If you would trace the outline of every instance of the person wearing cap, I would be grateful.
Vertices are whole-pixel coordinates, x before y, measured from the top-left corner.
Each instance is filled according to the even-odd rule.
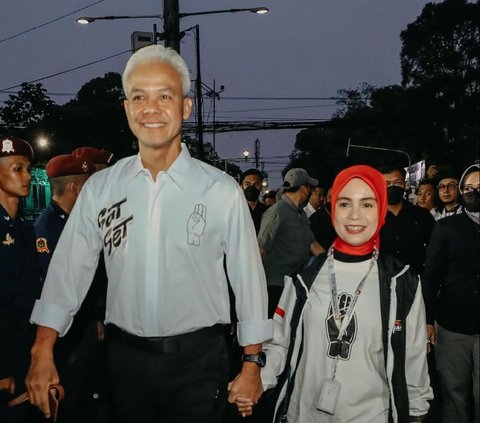
[[[435,220],[437,221],[441,219],[455,214],[459,214],[463,212],[463,206],[461,202],[461,197],[459,189],[459,181],[457,173],[451,168],[442,169],[437,179],[438,183],[436,187],[438,191],[438,196],[442,206],[438,208],[434,215]]]
[[[58,342],[55,349],[55,362],[58,367],[63,386],[68,393],[60,410],[60,418],[62,423],[82,421],[83,416],[88,416],[91,411],[89,400],[92,394],[89,390],[95,376],[96,365],[98,360],[97,351],[97,322],[101,322],[104,317],[104,303],[97,283],[93,283],[67,335]],[[50,181],[52,192],[52,199],[50,204],[35,222],[34,226],[36,234],[36,246],[41,268],[42,282],[45,279],[50,261],[54,253],[59,238],[86,181],[96,171],[95,164],[88,155],[63,154],[52,158],[46,165],[45,169]]]
[[[480,245],[479,241],[480,191],[480,165],[476,163],[466,168],[459,182],[459,190],[464,206],[464,211],[442,219],[436,222],[427,251],[425,270],[423,276],[423,283],[427,322],[428,341],[434,345],[435,356],[442,394],[443,422],[478,423],[480,418],[479,381],[480,311],[480,270],[479,259]]]
[[[50,204],[44,212],[39,216],[34,225],[36,236],[36,247],[41,267],[41,275],[42,281],[45,279],[50,261],[61,233],[78,197],[83,186],[95,169],[93,162],[85,158],[77,157],[72,154],[66,154],[53,157],[46,165],[46,173],[50,180],[50,184],[52,192],[52,199]]]
[[[313,187],[318,186],[318,181],[310,177],[305,169],[299,168],[292,168],[286,174],[281,189],[280,199],[264,213],[258,237],[258,243],[263,262],[267,280],[268,302],[269,317],[272,317],[284,286],[284,277],[292,272],[305,263],[311,255],[317,255],[324,251],[323,247],[317,242],[311,230],[309,221],[303,210]]]
[[[29,195],[31,177],[30,166],[33,156],[33,151],[29,143],[21,139],[10,137],[0,137],[0,305],[0,387],[1,403],[7,396],[23,392],[23,382],[29,366],[29,351],[33,341],[34,331],[28,320],[35,300],[40,292],[40,282],[38,276],[38,266],[35,250],[35,237],[31,223],[23,219],[20,206],[20,199]],[[27,409],[4,409],[4,404],[0,404],[0,419],[2,423],[16,421],[27,422],[29,418]]]
[[[138,140],[140,154],[119,160],[115,165],[93,175],[86,183],[61,235],[51,262],[41,297],[36,303],[30,319],[38,325],[36,341],[32,349],[32,363],[27,381],[31,401],[49,417],[48,386],[60,380],[52,358],[52,350],[58,336],[65,336],[92,280],[100,253],[104,251],[108,280],[106,315],[107,356],[116,423],[163,422],[219,423],[228,397],[232,403],[239,394],[258,399],[261,391],[260,368],[264,363],[261,344],[272,337],[272,322],[267,317],[267,298],[265,277],[256,242],[255,231],[244,195],[237,181],[213,167],[191,157],[186,146],[181,143],[182,121],[189,118],[193,103],[189,97],[190,75],[184,60],[173,49],[154,44],[139,50],[129,58],[123,76],[125,96],[124,106],[130,128]],[[229,295],[224,263],[236,298],[237,334],[244,351],[241,373],[228,387],[228,358],[224,329],[230,321]]]
[[[87,146],[85,147],[80,147],[76,149],[71,153],[75,156],[82,157],[93,162],[95,166],[95,171],[103,170],[112,164],[113,155],[110,151]]]

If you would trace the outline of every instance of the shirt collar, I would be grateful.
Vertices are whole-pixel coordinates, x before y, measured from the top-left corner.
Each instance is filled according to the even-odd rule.
[[[19,205],[16,216],[12,218],[8,213],[6,209],[1,205],[0,206],[0,219],[5,222],[12,222],[18,220],[23,221],[23,216],[22,211],[20,205]]]
[[[300,208],[294,203],[293,202],[284,192],[281,199],[283,201],[287,204],[293,209],[298,212],[302,211],[301,210],[301,206]]]
[[[166,172],[159,172],[162,173],[166,173],[182,191],[188,180],[190,170],[193,160],[185,144],[181,142],[181,149],[180,153]],[[140,173],[147,169],[142,164],[140,153],[138,153],[134,161],[130,165],[128,172],[128,178],[133,179]]]
[[[56,201],[52,199],[50,205],[54,211],[60,218],[64,219],[68,218],[69,214],[63,209],[60,206]]]

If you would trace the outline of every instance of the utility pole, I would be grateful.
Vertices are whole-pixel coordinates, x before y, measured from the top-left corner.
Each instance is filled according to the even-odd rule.
[[[255,166],[257,170],[259,168],[260,150],[260,140],[257,138],[255,141],[255,153],[254,151],[255,159]]]
[[[202,85],[201,74],[200,51],[199,24],[195,26],[196,48],[196,84],[197,110],[197,150],[198,158],[202,160],[204,159],[203,154],[203,104]]]
[[[164,43],[165,47],[170,47],[180,53],[180,27],[179,4],[179,0],[164,0],[163,12],[164,26],[163,25],[164,33]]]

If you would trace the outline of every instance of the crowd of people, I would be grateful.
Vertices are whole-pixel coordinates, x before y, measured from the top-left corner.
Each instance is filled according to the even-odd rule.
[[[304,168],[292,168],[285,175],[281,188],[262,195],[263,174],[255,168],[244,171],[239,183],[217,169],[192,158],[181,140],[182,123],[192,111],[189,70],[181,57],[168,47],[148,46],[131,55],[123,72],[124,106],[130,128],[138,140],[139,154],[113,163],[110,152],[86,146],[50,159],[45,168],[52,188],[52,202],[33,225],[23,219],[19,199],[28,195],[33,151],[28,142],[14,137],[0,138],[0,168],[0,422],[11,423],[40,422],[52,417],[61,422],[190,422],[407,423],[427,421],[434,396],[441,399],[442,422],[479,423],[479,259],[480,164],[474,163],[458,174],[451,168],[431,166],[417,188],[415,205],[408,200],[405,168],[395,165],[372,167],[361,163],[339,171],[330,186],[310,176]],[[61,384],[66,392],[58,414],[49,397],[52,387]],[[25,391],[31,405],[10,405]]]

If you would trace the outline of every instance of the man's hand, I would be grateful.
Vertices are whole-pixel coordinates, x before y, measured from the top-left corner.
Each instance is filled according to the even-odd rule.
[[[228,400],[231,404],[236,403],[239,412],[244,416],[251,415],[253,411],[253,405],[257,404],[260,397],[263,392],[263,388],[260,376],[260,369],[257,364],[248,362],[244,363],[240,373],[228,386],[229,393]]]
[[[58,373],[55,367],[53,356],[53,348],[58,334],[55,330],[45,327],[38,327],[36,339],[31,351],[31,361],[30,368],[25,381],[29,393],[30,403],[37,406],[48,419],[51,415],[48,397],[50,385],[59,383],[59,378]]]
[[[430,324],[428,324],[426,325],[427,333],[427,352],[430,352],[431,350],[431,346],[434,345],[435,345],[436,339],[436,335],[435,326]]]
[[[6,391],[13,395],[15,390],[15,381],[13,377],[9,377],[1,379],[0,380],[0,391]]]

